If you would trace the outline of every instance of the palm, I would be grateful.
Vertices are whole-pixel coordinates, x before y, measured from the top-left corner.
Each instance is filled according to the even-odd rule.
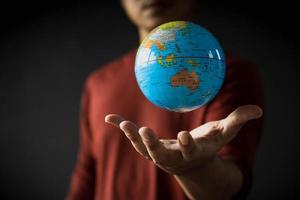
[[[187,131],[183,131],[179,132],[176,139],[167,140],[163,139],[157,139],[156,136],[150,128],[145,127],[139,128],[133,123],[129,121],[125,121],[121,116],[113,114],[106,116],[105,121],[121,129],[131,142],[136,151],[145,157],[152,160],[155,164],[164,170],[172,174],[179,174],[187,172],[192,168],[200,167],[215,157],[217,151],[234,138],[240,129],[247,121],[260,117],[262,113],[261,109],[257,106],[247,105],[249,106],[242,106],[238,108],[227,117],[225,119],[217,121],[209,122],[194,129],[189,132]]]

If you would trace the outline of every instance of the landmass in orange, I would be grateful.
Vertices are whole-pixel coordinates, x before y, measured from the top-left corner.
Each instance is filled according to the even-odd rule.
[[[171,79],[171,84],[173,87],[184,86],[185,86],[191,90],[193,90],[197,89],[200,83],[199,77],[195,71],[191,72],[189,72],[186,68],[175,74]]]
[[[156,45],[159,50],[165,50],[165,47],[163,43],[157,40],[149,40],[151,39],[147,40],[142,44],[144,48],[150,48],[154,45]]]
[[[171,64],[175,64],[174,59],[174,54],[169,54],[171,55],[166,56],[164,60],[162,56],[163,55],[159,55],[157,60],[160,65],[164,67],[167,67],[173,65]]]

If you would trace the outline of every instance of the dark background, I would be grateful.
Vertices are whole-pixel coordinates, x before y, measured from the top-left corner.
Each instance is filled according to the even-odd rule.
[[[38,1],[28,0],[21,2],[1,3],[0,12],[0,157],[0,199],[63,199],[67,191],[70,177],[76,157],[78,142],[78,115],[80,95],[84,80],[89,73],[106,62],[120,55],[138,44],[138,38],[134,26],[129,22],[121,9],[118,1],[97,1],[51,0]],[[200,23],[216,35],[224,47],[233,51],[240,56],[254,61],[258,65],[263,78],[265,97],[265,128],[258,154],[255,172],[255,183],[249,199],[296,199],[296,192],[299,188],[296,184],[300,165],[296,161],[298,153],[296,145],[299,123],[297,118],[299,97],[299,58],[297,54],[297,32],[296,7],[287,1],[270,2],[258,0],[246,1],[229,0],[225,2],[203,0],[200,4],[199,15]]]

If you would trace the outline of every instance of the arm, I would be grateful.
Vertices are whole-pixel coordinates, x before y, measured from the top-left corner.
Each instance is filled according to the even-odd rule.
[[[172,140],[158,139],[153,131],[147,127],[138,128],[134,123],[125,120],[121,117],[113,114],[107,116],[105,121],[123,130],[126,136],[130,139],[133,146],[140,154],[154,162],[159,167],[168,173],[174,175],[179,182],[186,194],[191,199],[197,199],[201,198],[210,199],[228,199],[234,196],[240,190],[242,183],[242,177],[241,173],[237,167],[233,162],[220,159],[217,152],[234,138],[240,130],[244,124],[250,120],[260,118],[262,114],[262,110],[257,106],[251,105],[247,105],[238,108],[224,119],[216,121],[209,122],[190,131],[182,131],[178,133],[177,140]]]
[[[203,198],[208,199],[222,199],[224,200],[229,199],[239,192],[242,186],[243,177],[241,172],[234,162],[228,160],[224,160],[217,157],[203,169],[195,171],[185,175],[175,175],[175,177],[186,194],[190,199],[199,199]]]
[[[253,87],[256,88],[256,81],[245,65],[240,68],[244,74],[233,71],[233,75],[229,76],[232,80],[227,80],[222,91],[212,104],[207,109],[206,123],[190,131],[182,131],[178,133],[177,140],[168,140],[156,138],[156,134],[148,127],[139,127],[133,123],[125,120],[120,116],[114,114],[106,116],[105,121],[121,129],[131,142],[134,148],[143,156],[151,160],[160,168],[174,176],[190,199],[229,199],[236,196],[244,188],[249,176],[245,169],[251,166],[258,140],[258,136],[260,131],[259,127],[253,127],[253,123],[257,123],[258,120],[252,120],[262,117],[262,111],[260,107],[252,105],[240,106],[246,104],[256,104],[261,105],[254,96],[261,97]]]
[[[91,132],[89,128],[88,118],[89,96],[88,88],[86,87],[83,92],[81,101],[80,120],[80,145],[78,153],[77,158],[76,164],[73,172],[70,187],[68,193],[65,200],[79,200],[84,199],[86,200],[93,199],[94,193],[95,175],[95,171],[94,167],[95,163],[92,153],[91,148],[92,139]]]
[[[190,193],[194,194],[203,193],[210,191],[206,196],[213,194],[216,196],[210,196],[211,198],[222,199],[227,199],[231,196],[243,198],[246,196],[252,185],[252,168],[254,164],[255,156],[262,128],[262,119],[249,122],[240,130],[238,135],[229,143],[224,146],[218,153],[216,161],[202,172],[195,172],[190,175],[185,177],[181,176],[174,176],[189,197],[192,198]],[[214,101],[207,106],[206,111],[207,115],[205,121],[212,121],[224,118],[235,108],[242,105],[251,104],[256,104],[263,108],[263,103],[260,78],[256,68],[252,63],[241,61],[232,63],[228,71],[228,75],[225,81],[222,89]],[[197,187],[197,182],[202,188]],[[221,175],[226,173],[226,176]]]

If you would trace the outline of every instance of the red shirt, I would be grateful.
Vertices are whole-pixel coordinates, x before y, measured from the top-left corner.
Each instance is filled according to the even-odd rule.
[[[138,154],[124,134],[118,129],[105,123],[104,119],[107,114],[114,113],[121,115],[126,119],[136,123],[140,126],[147,126],[153,129],[159,138],[176,138],[177,133],[182,130],[191,130],[204,123],[209,121],[222,119],[240,105],[249,104],[254,104],[262,106],[262,98],[260,80],[256,67],[250,62],[234,59],[230,56],[227,57],[227,69],[225,81],[219,93],[211,103],[194,111],[186,113],[177,113],[163,110],[155,106],[145,98],[138,87],[134,74],[134,62],[136,50],[132,50],[124,56],[107,64],[95,71],[87,78],[82,98],[81,114],[80,118],[81,130],[80,145],[77,162],[73,174],[69,192],[66,199],[71,200],[79,199],[84,200],[94,199],[101,200],[113,200],[117,199],[132,200],[156,200],[160,199],[177,200],[188,199],[172,175],[166,173]],[[240,194],[245,194],[251,183],[251,172],[254,162],[262,125],[262,119],[252,121],[245,125],[235,139],[221,149],[218,155],[221,157],[234,159],[244,175],[244,186]]]

